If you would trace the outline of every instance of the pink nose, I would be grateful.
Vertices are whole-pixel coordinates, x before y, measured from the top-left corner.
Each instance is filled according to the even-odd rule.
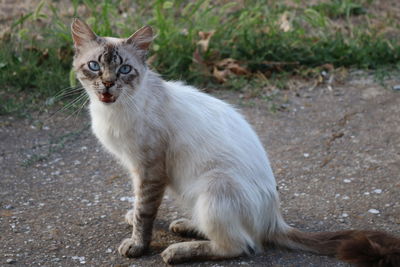
[[[109,88],[113,86],[114,84],[114,82],[112,81],[102,81],[103,85],[107,88]]]

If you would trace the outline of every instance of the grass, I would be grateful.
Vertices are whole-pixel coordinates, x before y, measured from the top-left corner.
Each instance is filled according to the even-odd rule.
[[[75,85],[76,81],[70,73],[73,50],[69,27],[72,17],[80,17],[86,20],[98,35],[127,37],[144,24],[152,25],[157,33],[151,52],[151,65],[167,79],[180,79],[205,87],[221,87],[240,90],[249,85],[264,86],[267,80],[277,81],[277,85],[290,74],[310,73],[309,69],[317,69],[329,63],[334,67],[353,67],[365,69],[389,69],[397,66],[400,59],[400,29],[399,22],[389,17],[382,18],[373,12],[372,0],[330,0],[313,6],[302,0],[277,1],[245,0],[237,2],[201,0],[193,1],[138,0],[131,4],[127,1],[113,0],[73,0],[70,12],[61,14],[56,1],[41,1],[33,11],[15,20],[10,33],[2,38],[0,54],[0,82],[3,86],[0,96],[0,114],[12,113],[24,107],[36,107],[44,103],[64,89]],[[234,63],[223,65],[221,60],[234,59]]]

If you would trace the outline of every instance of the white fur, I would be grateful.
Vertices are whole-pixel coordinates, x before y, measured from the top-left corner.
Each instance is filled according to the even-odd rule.
[[[289,227],[283,220],[279,211],[279,203],[275,180],[266,154],[261,143],[252,128],[236,110],[226,103],[191,87],[178,82],[165,82],[149,70],[144,70],[139,87],[133,92],[122,93],[114,104],[103,104],[95,96],[91,96],[90,110],[93,131],[104,146],[113,154],[131,171],[137,171],[143,156],[142,149],[144,143],[158,154],[160,145],[164,144],[165,162],[169,189],[177,195],[185,206],[192,214],[194,224],[221,247],[225,247],[227,251],[249,252],[248,246],[260,252],[264,243],[288,231]]]

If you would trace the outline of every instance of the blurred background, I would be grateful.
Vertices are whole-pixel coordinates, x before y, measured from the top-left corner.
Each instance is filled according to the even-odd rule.
[[[277,1],[267,0],[239,0],[235,1],[217,0],[179,0],[175,1],[155,0],[109,0],[37,1],[21,0],[17,1],[1,0],[0,5],[0,90],[0,115],[21,112],[26,109],[44,109],[56,103],[62,105],[71,98],[69,89],[78,86],[74,74],[71,70],[73,48],[69,25],[75,16],[87,21],[98,35],[127,37],[144,24],[154,26],[157,36],[151,49],[149,64],[167,79],[179,79],[209,90],[221,89],[236,90],[250,97],[271,98],[277,91],[303,87],[314,87],[323,82],[332,82],[333,73],[337,82],[343,79],[351,68],[374,70],[377,75],[382,77],[400,69],[400,2],[396,0],[325,0],[318,1],[292,0]],[[71,106],[83,104],[78,101]]]

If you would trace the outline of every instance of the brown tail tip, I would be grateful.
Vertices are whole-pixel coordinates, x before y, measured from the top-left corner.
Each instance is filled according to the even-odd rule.
[[[343,241],[338,248],[337,255],[339,259],[364,267],[400,267],[400,241],[399,239],[382,232],[358,231],[353,232],[353,238]]]

